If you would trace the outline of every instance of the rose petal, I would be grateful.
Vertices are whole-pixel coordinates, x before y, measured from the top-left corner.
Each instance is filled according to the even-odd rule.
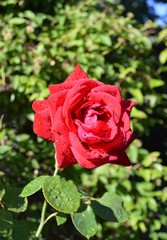
[[[83,80],[83,79],[76,83],[75,85],[68,93],[67,95],[64,103],[62,113],[65,120],[66,118],[66,123],[70,130],[72,131],[76,131],[72,118],[72,111],[75,111],[75,109],[81,108],[82,104],[84,104],[85,101],[87,101],[87,95],[91,89],[92,88],[97,85],[96,81],[92,80],[86,80],[88,79]]]
[[[114,139],[109,142],[104,142],[96,144],[91,145],[91,148],[94,149],[98,149],[100,152],[100,150],[108,153],[111,153],[124,150],[125,148],[125,138],[124,133],[120,130],[116,135]]]
[[[126,140],[125,149],[133,142],[136,137],[136,136],[131,130],[127,132],[126,135]]]
[[[90,79],[89,78],[85,72],[84,72],[80,66],[81,65],[77,65],[73,71],[66,79],[63,83],[57,84],[51,84],[49,87],[50,94],[52,94],[56,93],[65,89],[71,89],[74,85],[77,80],[88,78],[86,79]]]
[[[132,108],[135,104],[135,102],[126,100],[123,100],[121,105],[122,107],[122,115],[121,122],[122,122],[121,124],[125,133],[130,130],[130,113]]]
[[[32,109],[36,112],[41,111],[47,109],[47,100],[37,100],[33,102],[32,105]]]
[[[76,127],[75,126],[72,118],[72,114],[71,114],[74,108],[78,109],[77,108],[77,106],[81,105],[83,100],[82,94],[80,93],[78,93],[70,99],[68,97],[68,102],[66,97],[66,100],[63,106],[62,114],[66,122],[67,127],[68,125],[69,130],[76,132],[74,131],[76,131]]]
[[[38,136],[45,139],[53,142],[54,140],[54,136],[52,132],[52,127],[51,120],[48,108],[47,100],[37,100],[33,102],[32,107],[33,109],[36,113],[34,117],[33,130]]]
[[[59,107],[57,111],[57,112],[54,124],[55,128],[55,139],[56,153],[56,157],[59,169],[60,168],[64,168],[64,167],[72,165],[76,163],[76,161],[70,147],[72,147],[71,146],[69,138],[69,132],[68,128],[67,128],[61,113],[62,111],[62,107]]]
[[[109,128],[108,124],[105,123],[101,121],[97,121],[97,123],[94,127],[90,127],[82,123],[81,121],[77,120],[76,119],[75,123],[78,127],[78,132],[77,130],[78,135],[81,140],[82,141],[89,144],[95,144],[105,142],[107,142],[111,140],[110,138],[111,136],[111,130]]]
[[[89,100],[92,104],[96,103],[100,103],[102,107],[103,106],[106,106],[107,110],[110,111],[111,115],[113,115],[113,111],[114,111],[118,119],[117,123],[120,119],[120,117],[122,113],[121,106],[117,99],[117,98],[114,97],[107,93],[103,92],[99,92],[97,93],[91,92],[89,95]]]
[[[103,157],[102,154],[100,159],[100,153],[93,151],[95,152],[89,152],[91,151],[87,149],[83,147],[83,146],[78,138],[78,136],[74,133],[70,132],[69,136],[70,136],[71,145],[71,149],[75,157],[75,158],[79,165],[85,168],[91,169],[97,167],[106,163],[106,159],[108,155],[106,152]]]
[[[122,101],[121,105],[124,111],[128,111],[130,115],[130,112],[132,108],[136,103],[136,102],[128,100],[122,100]]]
[[[54,135],[52,129],[51,121],[48,109],[46,109],[42,111],[35,114],[33,127],[33,131],[40,137],[46,139],[46,140],[54,142]]]
[[[57,116],[57,108],[58,110],[59,106],[62,106],[65,100],[66,95],[68,91],[69,90],[63,90],[63,91],[53,94],[50,96],[49,97],[47,100],[48,107],[50,114],[53,127],[53,129],[55,125],[54,124],[54,120]]]
[[[72,81],[73,83],[73,81],[77,81],[77,80],[85,78],[89,78],[87,75],[80,66],[81,65],[77,65],[74,69],[72,73],[66,78],[65,82],[69,82],[68,83]]]
[[[109,161],[110,163],[124,166],[130,166],[131,164],[127,155],[124,151],[122,151],[119,153],[114,156],[115,155],[110,155],[109,157]]]
[[[121,123],[120,124],[122,127],[125,133],[128,131],[129,131],[130,127],[130,118],[129,114],[125,111],[122,116]]]
[[[107,84],[106,85],[100,86],[97,87],[92,90],[92,92],[97,92],[95,93],[100,92],[105,92],[111,94],[114,98],[115,96],[120,103],[122,99],[119,87],[118,86],[114,86]]]
[[[64,83],[57,84],[53,84],[49,85],[49,91],[51,95],[62,91],[71,89],[73,87],[74,83],[72,82],[67,83],[63,82]]]

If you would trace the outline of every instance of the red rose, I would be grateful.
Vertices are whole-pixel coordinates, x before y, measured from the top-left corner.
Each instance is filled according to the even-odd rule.
[[[135,135],[130,128],[130,113],[131,109],[135,103],[127,100],[122,100],[119,87],[106,84],[89,78],[78,64],[75,69],[63,83],[49,86],[50,96],[45,100],[38,100],[33,102],[33,110],[36,112],[34,122],[34,132],[40,137],[55,143],[58,167],[61,168],[78,163],[82,167],[91,169],[107,163],[119,164],[120,165],[129,166],[130,162],[125,152],[125,150],[134,139]]]

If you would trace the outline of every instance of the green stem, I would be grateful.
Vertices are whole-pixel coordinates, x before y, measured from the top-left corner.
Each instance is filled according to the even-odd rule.
[[[59,212],[54,212],[56,213],[53,213],[50,215],[48,217],[45,221],[45,224],[52,218],[56,216],[58,213]]]
[[[52,216],[52,213],[47,219],[46,221],[45,219],[46,211],[47,203],[48,202],[44,201],[42,209],[41,218],[40,223],[35,236],[38,238],[45,224]],[[56,176],[58,172],[59,169],[57,163],[56,156],[55,158],[55,170],[53,176]]]
[[[56,156],[55,158],[55,170],[53,176],[56,176],[58,172],[59,169],[57,163]]]
[[[39,237],[40,234],[42,230],[45,223],[45,217],[46,211],[47,203],[48,202],[44,201],[42,209],[41,217],[40,224],[37,231],[35,236],[38,237]]]

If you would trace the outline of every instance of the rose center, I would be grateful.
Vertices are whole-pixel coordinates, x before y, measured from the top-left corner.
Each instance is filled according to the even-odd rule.
[[[112,131],[111,122],[111,115],[105,108],[105,106],[101,106],[100,104],[94,104],[91,106],[87,105],[89,104],[84,104],[86,105],[81,107],[80,113],[77,114],[78,118],[74,120],[75,124],[76,124],[79,138],[84,142],[91,144],[95,144],[101,142],[107,142],[111,140]]]

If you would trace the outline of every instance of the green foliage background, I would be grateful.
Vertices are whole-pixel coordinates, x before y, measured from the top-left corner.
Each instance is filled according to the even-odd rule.
[[[30,181],[43,174],[52,174],[54,170],[54,150],[51,144],[36,137],[32,130],[33,112],[31,106],[33,100],[42,99],[48,96],[48,85],[52,83],[58,83],[63,81],[79,62],[90,77],[107,83],[120,85],[124,99],[134,99],[137,103],[132,113],[132,128],[138,137],[128,149],[128,153],[133,167],[127,168],[111,165],[105,165],[94,170],[88,171],[77,166],[67,168],[59,173],[67,179],[73,179],[81,190],[97,197],[102,195],[106,191],[113,191],[123,197],[125,207],[130,213],[130,218],[125,224],[101,222],[95,239],[117,240],[124,239],[143,239],[160,240],[167,239],[167,209],[166,205],[167,195],[166,181],[167,177],[166,157],[167,101],[166,73],[167,69],[165,64],[167,60],[167,29],[160,30],[155,23],[148,21],[144,24],[140,24],[133,19],[131,14],[122,16],[123,7],[110,0],[106,1],[91,0],[81,1],[51,1],[5,0],[0,2],[0,107],[1,111],[0,122],[0,239],[6,239],[23,240],[34,239],[34,233],[37,228],[43,199],[42,194],[38,193],[29,198],[29,203],[26,211],[27,202],[18,200],[18,196],[22,188]],[[40,239],[79,239],[85,239],[74,230],[69,219],[65,226],[56,226],[56,221],[52,220],[46,225]],[[51,208],[47,210],[52,212]]]

